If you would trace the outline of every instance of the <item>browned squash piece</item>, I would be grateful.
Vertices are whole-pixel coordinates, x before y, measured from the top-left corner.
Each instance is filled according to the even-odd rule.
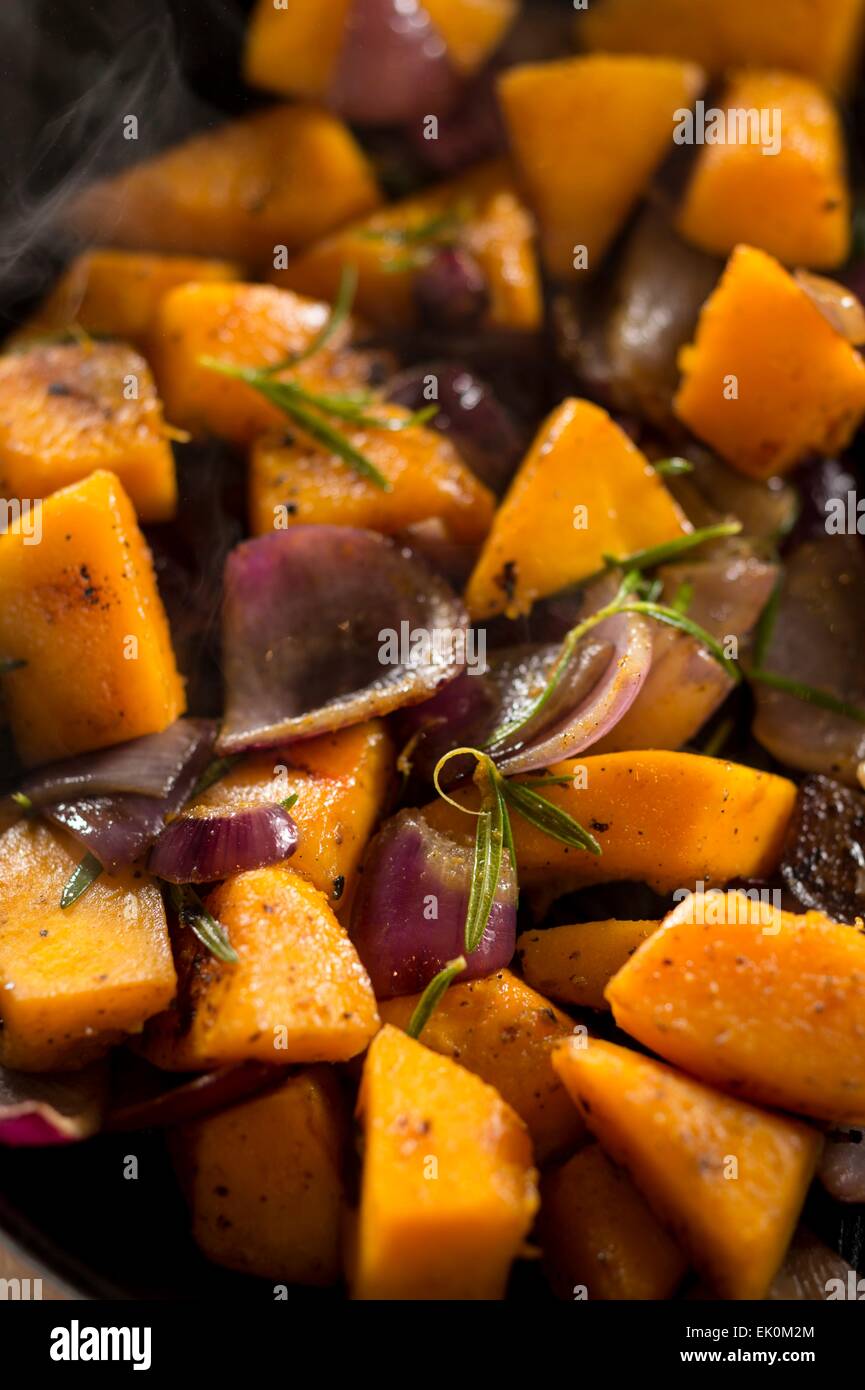
[[[528,1231],[538,1203],[530,1140],[522,1122],[494,1089],[448,1058],[439,1056],[392,1026],[385,1026],[372,1042],[366,1059],[358,1105],[364,1133],[364,1160],[351,1283],[354,1298],[371,1300],[485,1300],[502,1298],[510,1267]]]
[[[25,350],[0,356],[0,495],[4,498],[39,499],[85,478],[96,469],[109,469],[118,476],[142,521],[164,521],[173,518],[177,503],[175,466],[162,411],[149,366],[139,354],[123,344],[85,343],[32,346]]]
[[[39,509],[0,537],[0,655],[26,663],[2,677],[7,711],[19,756],[29,765],[55,760],[163,730],[185,711],[184,686],[176,667],[166,615],[157,588],[150,551],[137,524],[131,502],[114,474],[101,471],[49,497]],[[42,527],[39,543],[34,543],[33,519]]]
[[[271,429],[287,429],[286,415],[245,382],[232,379],[202,363],[205,356],[237,366],[268,367],[308,347],[327,320],[330,306],[267,285],[233,282],[221,284],[192,283],[178,288],[160,300],[149,355],[171,421],[197,435],[217,435],[241,446]],[[347,351],[353,325],[345,324],[333,334],[325,347],[287,374],[313,390],[343,393],[369,386],[376,355]]]
[[[194,136],[163,153],[83,190],[70,209],[71,224],[80,234],[126,248],[232,257],[251,266],[273,266],[276,247],[297,250],[379,205],[380,197],[373,169],[345,123],[313,104],[277,105]]]
[[[517,954],[524,976],[530,985],[557,1000],[572,1005],[600,1010],[609,1008],[604,992],[610,980],[644,941],[659,925],[658,921],[635,920],[602,920],[555,927],[540,931],[525,932],[517,940]]]
[[[81,850],[71,838],[39,821],[24,818],[0,836],[0,1064],[13,1069],[41,1071],[74,1069],[101,1055],[126,1034],[140,1031],[145,1019],[167,1007],[175,992],[176,980],[161,894],[153,881],[132,870],[110,875],[104,872],[71,907],[60,909],[61,893],[81,858]]]
[[[461,74],[470,75],[482,66],[501,40],[520,9],[519,0],[423,0],[423,6],[447,46],[448,58]]]
[[[734,77],[719,104],[728,124],[738,121],[737,138],[732,142],[702,146],[676,222],[681,235],[710,253],[727,255],[741,242],[765,249],[786,264],[832,269],[847,259],[850,250],[851,222],[843,135],[839,113],[831,98],[816,83],[787,73],[747,71]],[[750,117],[760,124],[744,125]]]
[[[348,1126],[344,1103],[334,1071],[323,1066],[298,1071],[275,1091],[194,1123],[183,1125],[172,1135],[176,1165],[190,1205],[193,1237],[208,1259],[244,1273],[291,1284],[328,1286],[340,1278],[340,1231],[345,1199],[343,1176]]]
[[[90,334],[120,338],[146,352],[158,302],[165,294],[179,285],[190,282],[239,280],[242,269],[234,262],[207,258],[150,254],[108,249],[95,249],[83,253],[75,259],[33,315],[10,340],[16,344],[37,337],[61,332],[74,327]]]
[[[661,750],[622,753],[565,761],[552,770],[575,779],[572,786],[547,787],[542,794],[592,831],[602,848],[600,857],[561,844],[514,814],[512,821],[521,886],[561,891],[590,884],[623,881],[645,882],[662,894],[701,881],[714,886],[738,877],[766,878],[776,871],[796,796],[796,786],[787,779],[718,759]],[[440,800],[425,807],[424,816],[436,828],[460,840],[475,835],[470,817]],[[472,808],[478,803],[474,790],[456,793],[454,798]]]
[[[489,327],[536,332],[542,323],[542,300],[534,247],[534,224],[515,188],[508,166],[497,160],[384,208],[313,246],[270,277],[276,283],[307,294],[333,301],[344,265],[356,265],[359,276],[355,307],[369,321],[382,326],[408,328],[419,322],[413,291],[417,271],[425,265],[438,242],[424,240],[422,233],[428,226],[473,255],[484,274],[490,299],[484,322]],[[407,233],[413,240],[403,245],[398,238]]]
[[[763,1299],[783,1259],[805,1197],[821,1147],[820,1135],[799,1122],[769,1113],[714,1091],[650,1058],[598,1039],[565,1042],[554,1054],[555,1067],[607,1154],[625,1170],[719,1296],[728,1299]]]
[[[392,490],[386,491],[297,430],[256,440],[251,449],[249,483],[251,528],[256,535],[295,524],[334,524],[375,530],[390,535],[422,522],[439,518],[449,538],[463,544],[478,544],[488,532],[495,508],[494,496],[461,460],[453,445],[440,432],[419,426],[394,431],[352,427],[342,431],[388,481]],[[391,404],[375,406],[375,418],[396,420],[408,418],[409,412]]]
[[[550,1063],[551,1049],[572,1031],[573,1023],[544,997],[504,969],[491,976],[450,987],[424,1028],[421,1039],[425,1046],[450,1057],[492,1085],[527,1125],[539,1163],[556,1154],[563,1154],[574,1148],[585,1130]],[[420,996],[416,995],[385,1001],[380,1006],[382,1020],[405,1030]]]
[[[846,446],[865,413],[865,362],[847,340],[831,325],[803,287],[773,257],[753,247],[740,244],[732,254],[717,288],[703,305],[693,343],[680,350],[682,379],[674,404],[678,417],[740,472],[759,479],[788,471],[809,453],[833,454]]]
[[[658,0],[605,0],[600,4],[593,3],[575,20],[575,32],[579,43],[604,52],[648,53],[694,59],[716,76],[733,67],[773,67],[803,73],[840,90],[846,86],[856,66],[865,11],[863,0],[762,0],[757,4],[749,0]]]
[[[290,862],[291,869],[304,875],[327,896],[334,910],[344,916],[351,904],[358,867],[367,842],[387,804],[394,780],[394,748],[382,721],[371,721],[284,748],[247,755],[218,781],[189,804],[188,811],[236,810],[256,804],[274,804],[296,793],[297,799],[290,812],[299,830],[298,846]]]
[[[274,5],[273,0],[257,0],[247,28],[243,61],[244,77],[249,84],[280,95],[325,101],[342,45],[352,0],[289,0],[288,4]]]
[[[178,997],[174,1008],[152,1021],[142,1048],[150,1061],[168,1070],[202,1070],[250,1059],[280,1065],[321,1061],[343,1061],[362,1051],[380,1023],[371,986],[352,944],[322,895],[307,879],[288,867],[278,866],[233,876],[208,896],[205,907],[223,926],[239,959],[236,964],[217,961],[187,929],[178,934],[176,953],[179,980]]]
[[[841,925],[814,911],[798,917],[738,892],[687,896],[664,920],[660,928],[615,975],[606,992],[618,1025],[672,1062],[701,1078],[757,1102],[831,1121],[858,1123],[865,1121],[865,933],[860,926]]]
[[[605,553],[622,556],[677,538],[691,527],[649,461],[604,410],[587,400],[568,398],[544,420],[497,513],[466,590],[466,602],[472,617],[483,619],[503,612],[512,617],[527,612],[535,600],[582,580],[603,567]]]
[[[607,250],[672,142],[675,111],[689,107],[701,88],[704,74],[693,64],[652,57],[597,55],[512,67],[499,78],[499,93],[511,146],[530,206],[539,218],[544,259],[551,274],[563,278],[598,269]],[[577,257],[581,246],[586,254],[582,265]]]
[[[662,1300],[672,1297],[686,1272],[687,1261],[627,1176],[607,1158],[598,1144],[589,1144],[560,1167],[548,1170],[542,1177],[538,1237],[542,1248],[545,1272],[556,1297],[565,1300]]]

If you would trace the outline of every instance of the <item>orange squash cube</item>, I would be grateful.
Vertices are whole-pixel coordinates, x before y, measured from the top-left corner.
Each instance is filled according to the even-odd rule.
[[[257,0],[246,33],[243,66],[245,80],[251,85],[280,95],[325,101],[344,39],[351,0],[292,0],[289,6],[275,6],[272,0]]]
[[[180,1128],[172,1135],[173,1154],[191,1210],[193,1238],[209,1259],[240,1272],[291,1284],[328,1286],[339,1278],[341,1222],[345,1205],[343,1173],[347,1155],[348,1119],[337,1079],[331,1068],[319,1067],[296,1072],[277,1090]]]
[[[381,199],[373,169],[345,123],[321,108],[301,103],[268,108],[196,135],[161,154],[84,189],[69,209],[72,226],[82,235],[128,248],[234,258],[253,267],[272,266],[276,247],[297,250],[377,206]]]
[[[518,937],[516,948],[523,974],[530,985],[553,998],[569,1005],[600,1010],[609,1008],[605,995],[606,988],[612,978],[659,925],[657,921],[635,920],[604,920],[558,926],[539,931],[528,931]]]
[[[702,84],[704,75],[697,66],[668,59],[600,55],[518,66],[507,70],[499,79],[499,93],[512,149],[528,200],[539,220],[544,258],[551,275],[572,280],[579,262],[578,247],[586,248],[586,269],[593,273],[672,142],[675,111],[690,107]]]
[[[115,475],[101,471],[48,497],[37,513],[42,535],[35,545],[23,520],[0,537],[0,654],[26,663],[2,677],[7,711],[19,756],[28,766],[74,755],[163,730],[185,711],[184,685],[176,667],[167,618],[157,589],[150,552],[138,527],[132,505]]]
[[[466,602],[471,616],[480,620],[503,612],[512,617],[529,611],[534,601],[585,578],[603,567],[605,553],[623,556],[683,535],[691,528],[660,477],[640,451],[603,409],[585,400],[567,399],[544,421],[494,517],[493,524],[466,589]]]
[[[480,69],[497,46],[519,11],[519,0],[424,0],[423,6],[447,46],[448,58],[461,74],[470,75]]]
[[[174,995],[176,980],[161,894],[155,883],[134,870],[100,875],[71,907],[60,909],[62,891],[81,858],[81,848],[70,837],[38,820],[24,818],[0,836],[0,1064],[14,1069],[40,1071],[75,1069],[101,1055],[128,1033],[139,1032],[147,1018],[167,1007]]]
[[[277,1066],[322,1061],[345,1061],[363,1050],[380,1025],[372,988],[351,942],[332,912],[324,895],[300,874],[284,865],[235,875],[208,895],[205,908],[222,924],[239,959],[237,963],[222,962],[211,955],[188,929],[180,928],[175,948],[179,981],[176,1007],[151,1021],[142,1049],[151,1062],[167,1070],[202,1070],[254,1059]]]
[[[694,342],[680,351],[681,383],[673,405],[680,419],[740,472],[757,479],[788,471],[810,452],[831,455],[846,446],[865,413],[865,365],[861,356],[827,320],[803,288],[770,254],[743,244],[734,250],[719,284],[702,307]]]
[[[390,535],[432,518],[442,521],[449,539],[469,545],[481,543],[489,529],[495,508],[495,497],[461,460],[453,445],[440,432],[420,426],[399,430],[348,427],[343,432],[388,481],[392,490],[386,491],[295,429],[287,435],[263,437],[252,444],[249,478],[251,529],[257,535],[294,524],[334,524],[375,530]],[[409,412],[395,405],[375,405],[375,418],[396,420],[408,418]]]
[[[149,366],[139,354],[123,344],[93,343],[37,346],[0,356],[0,494],[3,498],[42,499],[61,488],[84,479],[96,469],[108,469],[117,475],[143,521],[171,520],[177,506],[177,487],[173,454]]]
[[[817,1132],[793,1120],[771,1114],[717,1092],[648,1057],[596,1038],[580,1048],[578,1039],[564,1044],[554,1053],[554,1065],[608,1156],[623,1168],[720,1297],[730,1299],[763,1299],[784,1257],[812,1177],[823,1140]]]
[[[510,1267],[528,1231],[537,1206],[536,1177],[532,1164],[531,1145],[522,1122],[493,1088],[447,1057],[441,1057],[393,1027],[385,1026],[373,1041],[366,1058],[358,1105],[364,1133],[364,1161],[351,1286],[354,1298],[369,1300],[486,1300],[502,1298]]]
[[[820,86],[804,78],[776,71],[748,71],[733,78],[719,103],[719,110],[772,113],[772,132],[778,149],[766,149],[757,138],[737,138],[735,142],[702,146],[677,219],[677,227],[682,236],[708,252],[727,256],[739,242],[761,247],[786,264],[832,269],[848,258],[852,225],[843,135],[838,109]]]

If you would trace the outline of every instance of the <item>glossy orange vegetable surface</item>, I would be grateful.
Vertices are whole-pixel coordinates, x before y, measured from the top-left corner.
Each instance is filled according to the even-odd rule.
[[[525,932],[517,938],[517,957],[526,980],[535,988],[562,1003],[599,1010],[609,1008],[604,993],[610,980],[659,925],[657,921],[635,920],[598,920]]]

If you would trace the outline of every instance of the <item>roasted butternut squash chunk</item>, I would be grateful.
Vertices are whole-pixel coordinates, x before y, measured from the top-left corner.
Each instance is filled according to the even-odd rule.
[[[356,265],[359,277],[355,303],[358,312],[371,322],[387,327],[410,327],[420,320],[413,293],[417,271],[423,266],[435,244],[424,242],[423,229],[446,225],[449,239],[473,255],[484,275],[489,301],[484,320],[489,327],[536,331],[542,323],[541,291],[533,241],[534,223],[517,192],[507,164],[495,160],[464,175],[389,206],[314,245],[270,277],[276,283],[306,294],[334,300],[344,264]],[[415,239],[403,246],[398,239],[406,234]]]
[[[344,1061],[363,1050],[379,1023],[371,985],[351,943],[329,907],[326,898],[305,877],[283,866],[234,875],[207,897],[206,908],[224,926],[239,961],[225,964],[208,953],[188,930],[180,932],[176,949],[179,983],[176,1007],[153,1021],[143,1043],[147,1059],[168,1070],[198,1070],[251,1059],[281,1065],[322,1061]]]
[[[535,600],[587,577],[604,566],[604,554],[624,555],[680,536],[691,528],[647,459],[605,411],[590,402],[571,398],[561,403],[542,424],[493,521],[493,525],[468,584],[465,598],[472,617],[480,619],[504,612],[512,617],[528,611]]]
[[[795,1121],[771,1114],[717,1092],[648,1057],[598,1039],[565,1042],[554,1054],[554,1064],[606,1153],[625,1170],[719,1296],[730,1300],[763,1298],[782,1261],[809,1186],[821,1146],[820,1134]]]
[[[779,71],[747,72],[734,77],[719,104],[728,122],[741,111],[763,123],[758,130],[742,131],[733,142],[706,145],[700,149],[677,223],[681,235],[708,252],[727,255],[741,242],[765,249],[786,264],[831,268],[844,261],[849,253],[851,226],[843,137],[838,111],[831,99],[815,82]],[[770,128],[766,130],[764,112],[770,115]]]
[[[317,1067],[297,1072],[275,1091],[178,1129],[172,1137],[176,1165],[191,1208],[193,1237],[209,1259],[241,1272],[288,1283],[324,1286],[337,1282],[340,1272],[340,1229],[345,1199],[343,1176],[348,1128],[344,1102],[333,1069]]]
[[[109,469],[118,476],[143,521],[166,521],[175,515],[177,494],[174,459],[149,366],[140,355],[121,343],[46,344],[0,356],[0,496],[27,499],[43,498],[61,488],[85,478],[96,469]]]
[[[189,803],[189,811],[220,808],[230,810],[257,804],[274,804],[296,793],[297,799],[291,811],[299,832],[297,848],[290,861],[290,868],[306,876],[328,899],[334,911],[346,916],[353,896],[358,868],[367,842],[387,804],[394,778],[394,748],[382,721],[373,721],[279,749],[249,754],[216,783]]]
[[[836,1122],[865,1122],[865,933],[860,926],[841,925],[814,911],[798,917],[738,892],[688,896],[665,918],[660,928],[615,975],[606,992],[619,1026],[672,1062],[711,1083],[758,1102]]]
[[[130,870],[115,874],[103,873],[71,907],[60,909],[61,892],[81,858],[80,847],[64,834],[36,820],[23,819],[0,836],[0,1065],[31,1072],[77,1068],[104,1053],[127,1033],[138,1032],[147,1018],[167,1007],[175,992],[176,980],[161,894],[154,882]]]
[[[733,67],[773,67],[806,74],[829,86],[844,89],[856,65],[865,11],[863,0],[761,0],[758,5],[746,0],[660,0],[604,0],[576,19],[575,30],[579,43],[602,52],[647,53],[693,59],[715,76]]]
[[[514,156],[530,204],[540,223],[542,249],[548,270],[556,277],[573,278],[577,268],[594,272],[672,142],[675,111],[689,107],[701,88],[704,76],[697,66],[668,59],[598,55],[513,67],[499,78],[499,94]]]
[[[517,940],[517,954],[524,976],[530,985],[555,999],[572,1005],[600,1010],[610,1007],[605,998],[605,990],[610,980],[644,941],[659,925],[658,921],[635,920],[606,920],[567,925],[523,933]]]
[[[489,530],[496,504],[493,495],[461,460],[453,445],[441,433],[419,426],[395,431],[350,427],[342,431],[392,485],[387,492],[296,430],[254,441],[250,457],[250,516],[253,533],[260,534],[292,524],[333,524],[364,528],[391,534],[429,519],[440,519],[450,539],[467,544],[479,543]],[[375,409],[376,419],[407,419],[408,412],[396,406],[378,405]]]
[[[673,405],[680,419],[742,473],[759,479],[788,471],[809,452],[831,454],[847,445],[865,412],[865,364],[859,354],[827,320],[803,288],[771,255],[743,244],[734,250],[719,284],[702,308],[694,342],[679,353],[682,380]]]
[[[519,0],[424,0],[423,6],[447,46],[449,59],[462,74],[470,75],[482,66],[501,39],[519,10]]]
[[[521,886],[551,889],[619,881],[643,881],[662,894],[699,881],[714,886],[738,877],[768,878],[776,869],[797,793],[792,781],[745,766],[691,754],[662,751],[612,754],[562,762],[553,771],[576,779],[572,787],[547,787],[543,794],[592,831],[603,849],[599,857],[555,842],[515,814],[512,820]],[[469,817],[440,800],[424,808],[424,815],[437,829],[463,840],[474,834]],[[478,804],[475,790],[455,793],[455,798],[470,807]]]
[[[482,1300],[502,1298],[511,1265],[532,1222],[538,1204],[531,1145],[523,1123],[493,1088],[450,1059],[437,1055],[391,1026],[384,1026],[367,1053],[358,1105],[364,1134],[362,1186],[351,1282],[355,1299],[439,1300],[444,1299]]]
[[[363,215],[377,205],[381,198],[372,168],[345,123],[316,105],[296,104],[271,107],[194,136],[162,154],[84,189],[70,209],[71,224],[79,233],[120,247],[230,257],[252,266],[272,266],[276,247],[297,250],[351,219]]]
[[[2,677],[7,711],[18,753],[27,765],[43,763],[163,730],[184,712],[184,683],[177,672],[166,615],[156,585],[150,552],[138,527],[131,502],[114,474],[102,471],[49,497],[35,515],[42,530],[39,544],[33,544],[32,515],[0,536],[0,653],[26,664]]]
[[[556,1296],[564,1300],[659,1300],[671,1298],[686,1272],[687,1261],[624,1172],[611,1163],[598,1144],[588,1144],[561,1167],[548,1170],[542,1177],[538,1233],[547,1277]]]
[[[242,269],[234,262],[200,257],[168,256],[107,249],[95,249],[83,253],[75,259],[33,315],[11,340],[14,344],[76,327],[90,334],[120,338],[146,352],[158,302],[168,291],[188,282],[239,280]]]
[[[171,421],[198,436],[213,434],[241,446],[269,430],[286,427],[286,416],[251,386],[205,366],[200,359],[207,356],[236,365],[254,367],[270,366],[308,347],[328,317],[329,306],[268,285],[235,282],[222,284],[190,283],[175,290],[160,300],[149,355]],[[309,388],[340,393],[368,386],[375,356],[346,350],[353,329],[349,323],[336,331],[326,346],[292,372]]]
[[[288,5],[275,6],[272,0],[257,0],[246,34],[243,65],[245,79],[250,85],[285,96],[325,100],[342,46],[352,0],[291,0]]]
[[[526,1124],[539,1162],[573,1149],[584,1133],[582,1125],[550,1064],[551,1049],[572,1031],[571,1020],[507,970],[502,970],[487,978],[456,985],[449,989],[421,1033],[424,1045],[455,1060],[493,1086]],[[380,1007],[383,1022],[405,1029],[420,996],[416,995],[385,1001]]]

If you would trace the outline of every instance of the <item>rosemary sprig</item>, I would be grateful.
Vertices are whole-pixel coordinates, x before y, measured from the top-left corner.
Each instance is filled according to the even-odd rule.
[[[619,568],[625,572],[636,570],[640,571],[651,569],[685,554],[711,540],[733,536],[741,533],[742,525],[737,520],[710,525],[664,543],[631,554],[625,557],[619,557],[604,554],[603,558],[607,569]]]
[[[480,946],[487,925],[500,880],[505,836],[504,823],[506,813],[503,798],[498,789],[498,776],[489,758],[483,756],[476,766],[475,781],[479,786],[485,780],[488,786],[482,790],[481,812],[478,816],[470,893],[465,922],[465,950],[468,955]]]
[[[371,228],[363,230],[360,234],[364,240],[387,242],[402,246],[425,245],[438,240],[455,230],[465,220],[465,213],[461,208],[452,207],[430,216],[426,221],[406,227]]]
[[[349,316],[355,297],[358,281],[358,270],[354,264],[342,266],[340,281],[336,297],[326,322],[305,348],[285,358],[280,362],[264,369],[265,375],[272,375],[282,370],[293,367],[309,359],[323,349]]]
[[[685,458],[676,456],[659,460],[652,464],[654,471],[662,476],[677,476],[690,474],[694,472],[694,464]]]
[[[782,575],[779,573],[767,602],[761,613],[755,630],[752,651],[753,665],[758,669],[762,669],[770,645],[776,622],[780,605],[783,583]]]
[[[566,812],[524,784],[507,781],[501,777],[502,792],[507,802],[525,819],[549,837],[597,856],[601,855],[602,849],[595,837]]]
[[[14,791],[10,793],[10,798],[19,808],[25,815],[33,813],[34,809],[34,804],[29,796],[20,791]]]
[[[279,803],[282,808],[287,811],[291,810],[297,802],[299,797],[299,792],[293,792]]]
[[[103,865],[92,853],[88,852],[79,863],[67,881],[62,891],[60,902],[61,909],[65,909],[73,905],[103,872]]]
[[[227,963],[237,963],[239,958],[230,943],[225,927],[207,911],[198,895],[191,886],[170,884],[169,889],[170,899],[182,925],[189,927],[215,958]]]
[[[434,976],[425,989],[413,1011],[406,1030],[410,1037],[417,1039],[420,1035],[443,996],[455,978],[466,969],[466,956],[460,956],[446,964],[444,968]]]
[[[776,673],[757,668],[748,671],[748,679],[753,682],[790,695],[814,706],[845,717],[865,725],[865,709],[836,697],[830,692]]]

